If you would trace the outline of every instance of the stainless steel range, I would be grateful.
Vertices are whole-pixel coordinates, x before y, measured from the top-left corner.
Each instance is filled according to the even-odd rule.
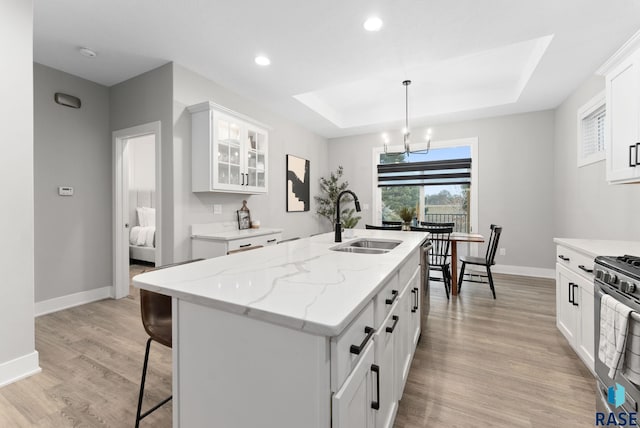
[[[595,300],[595,369],[598,380],[598,384],[596,400],[596,407],[598,412],[613,412],[617,414],[621,412],[632,413],[638,412],[638,402],[640,402],[640,385],[633,382],[624,375],[622,370],[618,371],[614,379],[608,377],[609,369],[597,356],[599,347],[600,329],[600,303],[603,295],[607,294],[628,306],[633,310],[629,319],[629,327],[630,331],[633,323],[640,323],[640,257],[625,255],[626,256],[614,257],[603,256],[595,258],[595,278],[594,282]],[[625,387],[626,397],[625,403],[620,407],[616,408],[608,403],[607,398],[608,389],[617,383]],[[628,351],[626,358],[640,358]]]

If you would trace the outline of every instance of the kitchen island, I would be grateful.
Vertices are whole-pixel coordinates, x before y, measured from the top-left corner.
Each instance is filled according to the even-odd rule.
[[[419,336],[423,291],[420,286],[420,248],[428,235],[418,232],[357,230],[356,237],[335,244],[331,233],[246,252],[142,274],[134,278],[134,286],[173,296],[173,426],[178,427],[220,426],[228,428],[261,427],[287,428],[391,427]],[[399,243],[396,247],[379,254],[333,251],[337,247],[364,239]]]

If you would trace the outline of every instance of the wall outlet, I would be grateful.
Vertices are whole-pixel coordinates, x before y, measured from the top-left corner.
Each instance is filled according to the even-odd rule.
[[[216,214],[222,214],[222,205],[220,204],[214,204],[213,207],[213,213]]]
[[[506,248],[500,248],[499,251],[499,255],[502,256],[506,256]]]
[[[59,196],[73,196],[74,192],[74,188],[69,186],[59,186],[58,188],[58,192]]]

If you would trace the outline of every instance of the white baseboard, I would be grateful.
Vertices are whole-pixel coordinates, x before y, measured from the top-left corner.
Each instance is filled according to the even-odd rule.
[[[492,273],[498,273],[534,277],[555,279],[555,270],[553,269],[530,267],[525,266],[505,265],[496,265],[492,267]]]
[[[35,303],[35,317],[40,316],[88,303],[112,297],[112,287],[110,286],[95,289],[72,294]]]
[[[0,364],[0,387],[7,385],[22,379],[41,372],[41,368],[39,366],[39,356],[37,350],[18,358]]]

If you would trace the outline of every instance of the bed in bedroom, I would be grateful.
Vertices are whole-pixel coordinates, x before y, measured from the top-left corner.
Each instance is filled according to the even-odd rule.
[[[129,255],[131,260],[137,261],[141,261],[155,264],[155,252],[156,248],[155,243],[156,228],[155,221],[155,195],[153,191],[148,191],[132,190],[130,193],[130,199],[129,203],[130,211],[130,224],[132,224],[129,235]]]

